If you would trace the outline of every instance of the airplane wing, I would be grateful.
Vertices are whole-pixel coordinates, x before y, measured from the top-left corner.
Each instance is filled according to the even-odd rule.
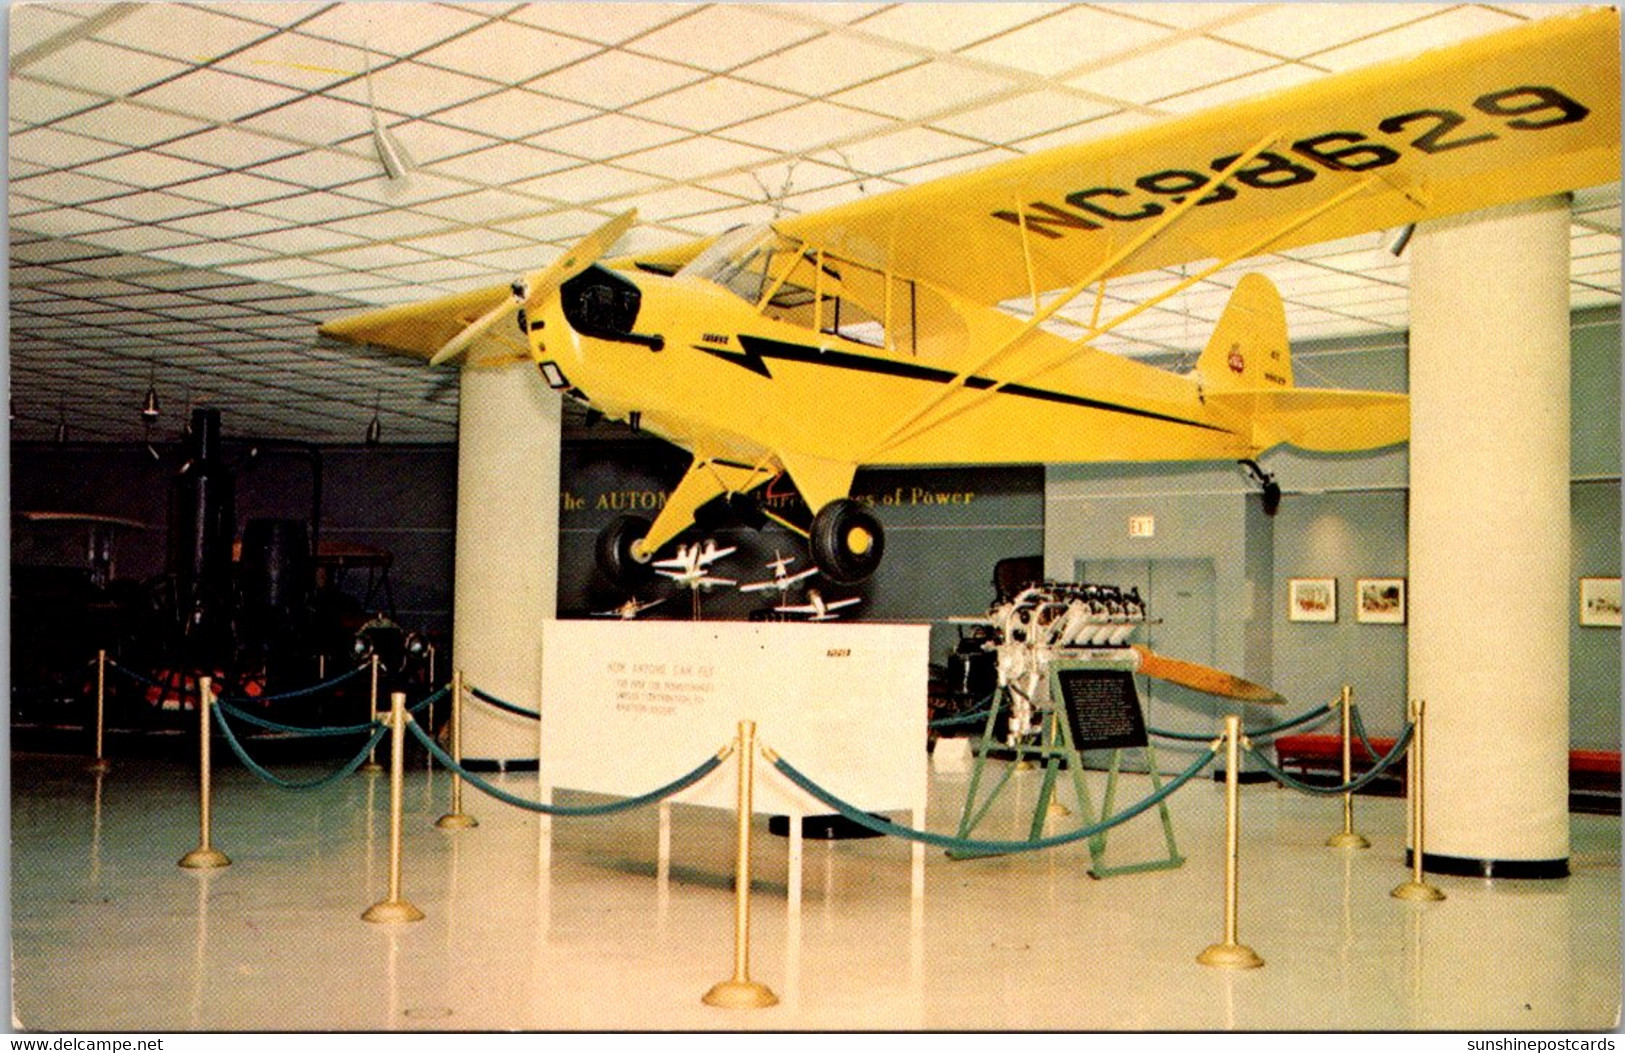
[[[737,550],[736,546],[729,546],[722,548],[709,550],[701,553],[699,560],[699,565],[704,566],[732,554]]]
[[[1325,78],[1260,98],[1153,124],[1121,135],[1048,150],[778,222],[781,231],[869,266],[885,267],[987,306],[1039,291],[1067,288],[1103,266],[1108,277],[1245,252],[1246,256],[1396,227],[1431,218],[1620,179],[1619,12],[1594,8],[1585,14],[1556,16],[1417,56]],[[1128,257],[1112,262],[1125,245],[1175,211],[1216,172],[1259,145],[1263,151]],[[1371,184],[1284,234],[1282,230],[1368,179]]]
[[[831,611],[854,605],[861,602],[861,597],[854,597],[825,603],[825,611]]]
[[[338,319],[324,324],[319,329],[321,335],[357,344],[368,344],[406,353],[428,360],[465,329],[512,296],[508,285],[495,286],[418,303],[404,304]],[[471,349],[475,361],[494,353],[506,356],[515,353],[528,357],[526,350],[516,341],[503,341],[500,334],[489,334],[474,343]]]

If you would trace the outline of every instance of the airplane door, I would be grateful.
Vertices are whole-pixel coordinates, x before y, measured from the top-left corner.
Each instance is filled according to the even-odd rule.
[[[1212,559],[1102,560],[1076,560],[1077,580],[1138,588],[1147,605],[1149,623],[1131,639],[1166,657],[1208,665],[1215,663],[1216,575]],[[1149,727],[1183,733],[1214,733],[1216,713],[1222,712],[1218,699],[1159,680],[1136,676]],[[1159,742],[1159,766],[1165,770],[1181,771],[1190,760],[1169,742]],[[1142,767],[1140,756],[1125,757],[1125,768]]]

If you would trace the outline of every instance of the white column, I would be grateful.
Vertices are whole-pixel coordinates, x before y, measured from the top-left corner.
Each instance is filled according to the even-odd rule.
[[[1507,876],[1563,876],[1569,851],[1567,794],[1570,580],[1568,201],[1548,198],[1423,224],[1412,243],[1410,369],[1411,414],[1409,539],[1410,615],[1408,655],[1410,694],[1426,700],[1425,857],[1429,870]]]
[[[540,711],[541,623],[556,614],[561,401],[532,367],[515,366],[508,368],[465,368],[461,374],[454,608],[454,652],[467,684],[519,706]],[[538,747],[536,723],[472,700],[464,706],[463,754],[473,761],[535,761]]]

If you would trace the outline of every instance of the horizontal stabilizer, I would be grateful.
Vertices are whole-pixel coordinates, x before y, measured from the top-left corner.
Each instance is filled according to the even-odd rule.
[[[1206,393],[1205,400],[1209,405],[1236,416],[1236,429],[1247,435],[1249,428],[1253,447],[1261,451],[1283,443],[1313,452],[1343,452],[1375,449],[1409,440],[1409,408],[1407,395],[1395,393],[1306,388],[1262,390],[1237,390]]]

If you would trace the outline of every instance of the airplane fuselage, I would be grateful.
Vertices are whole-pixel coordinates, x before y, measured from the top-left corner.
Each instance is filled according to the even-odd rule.
[[[1021,322],[996,310],[965,303],[952,304],[954,319],[916,353],[888,350],[769,316],[725,289],[700,279],[639,273],[624,275],[642,294],[634,325],[639,342],[587,335],[570,326],[558,306],[548,313],[545,327],[532,333],[540,342],[542,360],[555,363],[564,380],[610,418],[636,421],[640,428],[688,450],[752,465],[772,460],[776,452],[810,452],[823,459],[868,465],[1237,459],[1256,454],[1232,417],[1204,404],[1198,380],[1093,349],[1032,377],[996,372],[969,376],[947,411],[969,404],[950,424],[914,435],[888,435],[900,417],[955,382],[956,372],[939,363],[967,360],[981,348],[997,346],[1019,331]],[[1022,338],[1023,362],[1061,357],[1069,344],[1041,329]],[[998,381],[1008,385],[990,396],[983,394]]]

